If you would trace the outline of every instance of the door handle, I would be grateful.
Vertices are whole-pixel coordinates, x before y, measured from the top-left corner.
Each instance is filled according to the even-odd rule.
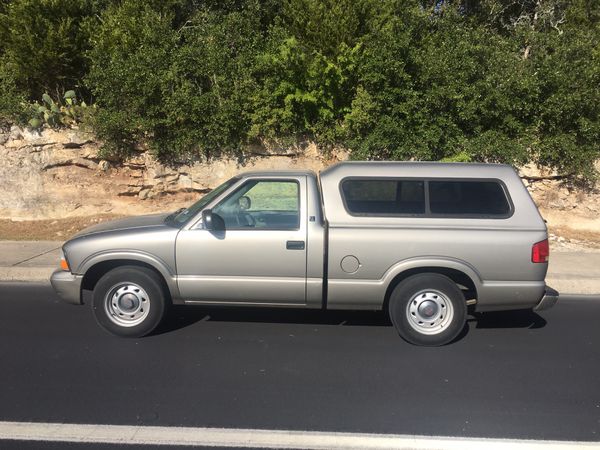
[[[286,244],[286,249],[291,250],[304,250],[305,248],[305,242],[303,241],[295,241],[291,240],[293,241],[287,241]]]

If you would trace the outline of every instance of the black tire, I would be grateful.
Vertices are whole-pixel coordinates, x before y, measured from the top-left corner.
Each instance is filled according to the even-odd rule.
[[[165,315],[169,302],[167,293],[159,276],[151,269],[135,266],[122,266],[107,272],[97,283],[93,291],[92,306],[95,318],[99,325],[111,334],[123,337],[142,337],[152,332],[159,324]]]
[[[440,346],[452,342],[464,328],[466,321],[467,307],[463,293],[453,281],[447,277],[439,274],[430,273],[410,276],[397,285],[391,295],[389,303],[389,313],[391,321],[402,338],[412,344],[424,346]]]

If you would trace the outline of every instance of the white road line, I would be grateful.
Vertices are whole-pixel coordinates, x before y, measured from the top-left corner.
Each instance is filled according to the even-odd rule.
[[[435,449],[462,450],[494,450],[498,449],[533,450],[600,449],[600,442],[546,441],[415,436],[407,435],[349,433],[302,431],[247,429],[140,426],[78,424],[15,422],[0,422],[0,440],[41,441],[80,443],[87,443],[186,446],[209,446],[284,449],[296,448],[309,449],[406,449],[431,450]]]

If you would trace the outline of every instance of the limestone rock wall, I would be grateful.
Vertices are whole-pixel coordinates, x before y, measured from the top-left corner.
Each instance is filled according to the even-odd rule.
[[[141,152],[123,164],[100,159],[98,155],[99,145],[93,135],[77,130],[43,130],[40,134],[15,127],[0,134],[0,219],[27,220],[60,218],[108,213],[117,214],[137,214],[172,210],[190,203],[222,182],[242,171],[270,169],[310,169],[318,171],[331,163],[348,158],[342,150],[326,159],[313,143],[303,148],[286,151],[277,151],[260,148],[240,159],[226,158],[166,166],[160,163],[148,152]]]
[[[551,228],[567,228],[578,231],[600,233],[600,191],[597,187],[591,190],[582,189],[563,181],[558,174],[529,165],[520,169],[520,175],[541,212]],[[596,161],[596,167],[600,171],[600,161]]]
[[[346,159],[348,155],[343,151],[334,152],[326,158],[313,143],[301,148],[284,150],[256,148],[241,158],[225,158],[208,161],[199,160],[174,166],[165,166],[154,159],[149,152],[141,152],[125,163],[116,163],[104,160],[98,156],[99,144],[92,135],[79,130],[44,130],[39,134],[13,126],[0,134],[0,219],[26,220],[62,218],[110,213],[129,215],[173,210],[191,203],[204,193],[241,171],[269,169],[310,169],[318,171],[335,162]],[[547,173],[533,166],[528,166],[520,169],[524,181],[549,224],[553,226],[600,232],[600,194],[598,190],[584,191],[568,186],[553,173]]]

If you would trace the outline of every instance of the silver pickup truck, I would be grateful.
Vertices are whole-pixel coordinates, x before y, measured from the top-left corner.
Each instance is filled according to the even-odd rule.
[[[61,266],[51,277],[52,286],[63,300],[81,305],[83,290],[93,291],[91,303],[98,323],[114,335],[137,337],[150,333],[159,324],[170,304],[270,306],[325,309],[386,310],[399,334],[407,341],[421,345],[441,345],[453,341],[465,325],[468,309],[479,312],[516,309],[544,310],[555,303],[559,294],[545,286],[549,252],[546,225],[530,196],[514,169],[508,165],[405,162],[345,162],[333,166],[317,175],[309,171],[250,172],[232,178],[189,207],[174,213],[127,218],[97,225],[83,231],[64,244]]]

